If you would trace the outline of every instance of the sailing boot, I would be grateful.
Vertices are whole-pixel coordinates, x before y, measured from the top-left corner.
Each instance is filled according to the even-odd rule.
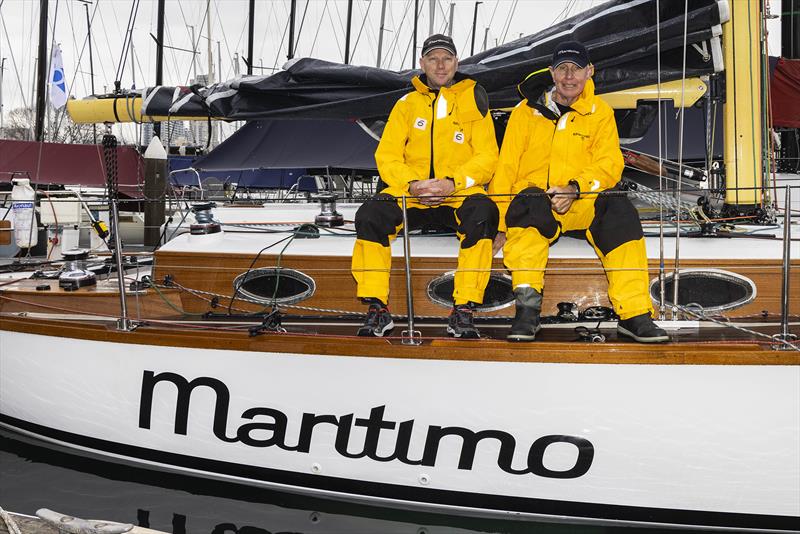
[[[449,335],[456,338],[467,339],[477,339],[481,337],[473,322],[474,303],[470,303],[454,306],[448,319],[448,325],[446,330]]]
[[[669,337],[666,332],[655,324],[649,312],[624,320],[618,321],[617,331],[619,335],[629,337],[640,343],[661,343],[669,341]]]
[[[537,332],[541,329],[540,318],[542,299],[542,293],[529,286],[524,286],[514,289],[516,310],[511,329],[507,337],[508,341],[528,342],[534,340]]]
[[[381,337],[390,332],[394,327],[393,319],[385,304],[378,299],[372,298],[362,299],[365,303],[369,304],[368,312],[364,323],[358,330],[357,335],[361,337]]]

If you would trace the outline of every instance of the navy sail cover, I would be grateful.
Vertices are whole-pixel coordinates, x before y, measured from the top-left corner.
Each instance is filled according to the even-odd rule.
[[[520,99],[516,86],[529,73],[548,66],[553,49],[562,40],[579,40],[585,44],[596,67],[595,81],[598,94],[657,83],[658,79],[658,62],[657,51],[660,47],[660,78],[662,82],[680,79],[683,73],[684,27],[686,23],[686,77],[721,71],[723,66],[720,42],[721,24],[728,20],[728,0],[693,0],[688,3],[688,18],[684,15],[685,3],[680,1],[632,0],[611,0],[539,32],[461,60],[459,70],[475,79],[487,89],[491,108],[513,107]],[[211,116],[233,120],[246,120],[268,118],[367,119],[387,116],[398,98],[409,91],[411,79],[419,70],[391,71],[372,67],[347,65],[310,58],[304,58],[288,62],[284,70],[269,76],[250,76],[206,87],[157,87],[144,89],[142,112],[149,115]],[[657,43],[657,26],[661,39]]]

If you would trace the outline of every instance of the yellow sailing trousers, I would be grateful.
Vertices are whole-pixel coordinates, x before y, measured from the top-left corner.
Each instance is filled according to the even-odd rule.
[[[550,209],[549,199],[540,188],[531,187],[520,192],[511,202],[506,215],[507,239],[504,248],[504,264],[512,272],[512,286],[528,285],[541,292],[544,287],[544,276],[549,254],[549,247],[565,232],[581,231],[597,253],[604,267],[609,285],[608,290],[609,298],[617,314],[623,319],[654,311],[648,290],[649,280],[647,258],[643,234],[637,212],[626,196],[612,191],[595,195],[585,195],[574,202],[566,214],[558,214]]]
[[[434,225],[454,230],[460,242],[457,269],[454,280],[453,300],[456,305],[472,302],[480,304],[491,273],[492,255],[492,242],[497,232],[498,214],[497,206],[485,194],[476,194],[466,197],[452,197],[445,206],[427,207],[418,204],[406,210],[410,230]],[[362,204],[356,215],[355,222],[357,235],[352,258],[352,273],[357,283],[357,296],[361,298],[376,298],[388,304],[391,263],[391,243],[403,227],[401,207],[397,198],[386,194],[380,194]]]

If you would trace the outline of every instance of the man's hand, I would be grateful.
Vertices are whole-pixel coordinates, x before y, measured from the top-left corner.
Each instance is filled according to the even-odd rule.
[[[506,236],[505,232],[498,232],[496,236],[493,241],[492,250],[492,258],[496,255],[499,250],[501,250],[506,242]]]
[[[566,186],[556,186],[549,188],[546,192],[550,197],[551,206],[554,211],[559,214],[564,214],[569,210],[572,204],[577,197],[577,190],[575,186],[570,184]]]
[[[449,179],[428,179],[413,182],[409,187],[409,191],[412,196],[418,197],[419,202],[425,205],[432,206],[436,206],[442,203],[446,197],[450,195],[454,192],[455,188],[453,181]]]

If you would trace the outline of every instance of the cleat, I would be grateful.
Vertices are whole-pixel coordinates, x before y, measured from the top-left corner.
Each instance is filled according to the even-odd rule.
[[[481,335],[473,323],[473,308],[471,304],[458,305],[454,307],[448,319],[448,324],[446,330],[449,335],[456,338],[465,339],[479,339]]]
[[[631,338],[640,343],[661,343],[669,341],[669,337],[666,332],[654,323],[649,313],[645,313],[625,320],[618,321],[617,331],[619,335]]]
[[[357,336],[364,337],[382,337],[393,329],[394,325],[392,317],[388,309],[381,303],[371,303],[364,323],[357,332]]]

